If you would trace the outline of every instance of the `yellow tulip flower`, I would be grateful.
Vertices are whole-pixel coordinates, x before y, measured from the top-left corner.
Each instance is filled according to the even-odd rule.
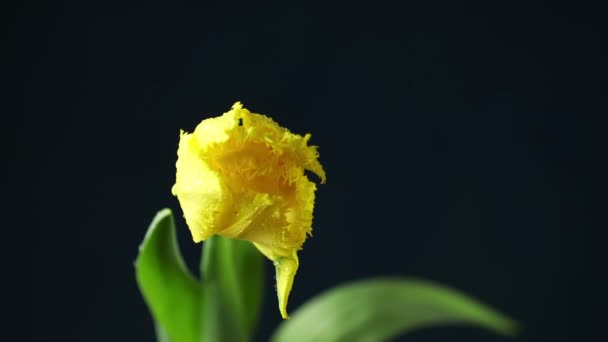
[[[320,177],[322,184],[326,180],[325,173],[319,161],[316,147],[307,145],[311,134],[301,136],[290,132],[265,115],[251,113],[237,101],[230,110],[219,117],[203,120],[192,133],[181,132],[178,153],[176,182],[171,191],[179,201],[194,241],[200,242],[216,234],[224,237],[251,241],[255,247],[275,264],[279,308],[283,318],[287,318],[287,301],[299,263],[297,252],[311,233],[316,186],[303,172],[308,169]]]

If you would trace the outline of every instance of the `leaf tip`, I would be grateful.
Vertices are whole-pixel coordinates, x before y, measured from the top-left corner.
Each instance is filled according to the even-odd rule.
[[[502,326],[500,327],[499,332],[506,336],[510,337],[514,337],[518,335],[519,334],[521,330],[521,326],[515,321],[507,317],[504,317],[503,320]]]
[[[156,213],[145,234],[143,239],[138,248],[138,254],[133,264],[137,269],[141,254],[151,237],[159,226],[161,222],[168,219],[172,219],[172,211],[168,208],[164,208]]]

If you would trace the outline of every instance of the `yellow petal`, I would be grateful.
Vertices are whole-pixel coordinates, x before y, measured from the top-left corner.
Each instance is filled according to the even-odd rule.
[[[172,193],[178,198],[194,241],[199,242],[217,233],[225,220],[225,207],[229,206],[231,201],[229,193],[220,176],[206,165],[198,156],[200,145],[194,136],[182,132],[179,143],[176,179],[176,183],[172,188]]]
[[[274,263],[275,267],[276,275],[278,302],[280,312],[283,319],[288,319],[287,308],[288,298],[291,291],[295,275],[299,265],[299,261],[295,251],[292,257],[285,257],[277,259]]]

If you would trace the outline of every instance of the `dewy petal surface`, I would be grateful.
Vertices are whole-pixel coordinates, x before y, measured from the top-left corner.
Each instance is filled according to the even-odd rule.
[[[237,102],[231,110],[219,117],[203,120],[191,134],[182,132],[179,143],[176,181],[172,191],[178,198],[194,241],[202,241],[215,234],[230,238],[252,241],[258,250],[275,263],[277,274],[277,290],[282,317],[287,318],[287,301],[299,263],[297,255],[307,237],[311,233],[316,186],[303,172],[309,170],[316,174],[324,184],[326,175],[318,159],[316,147],[307,145],[311,135],[299,136],[280,126],[269,117],[250,112]]]

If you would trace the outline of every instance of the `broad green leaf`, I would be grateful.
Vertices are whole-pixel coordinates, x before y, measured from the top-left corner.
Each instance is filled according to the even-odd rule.
[[[226,239],[218,236],[214,236],[204,242],[201,264],[201,276],[204,289],[206,319],[204,332],[205,341],[247,341],[252,336],[259,317],[263,296],[263,257],[250,242]]]
[[[159,340],[169,338],[171,342],[200,342],[200,324],[202,320],[200,288],[199,284],[188,270],[180,253],[177,241],[173,216],[169,209],[164,209],[159,212],[153,220],[139,249],[139,253],[135,262],[136,277],[139,288],[158,326],[157,331]]]
[[[514,335],[517,324],[498,312],[458,291],[424,280],[396,278],[380,278],[354,282],[329,290],[306,303],[293,314],[290,320],[285,321],[279,326],[272,339],[275,342],[332,341],[382,341],[402,334],[415,329],[445,325],[466,324],[485,328],[504,335]]]

